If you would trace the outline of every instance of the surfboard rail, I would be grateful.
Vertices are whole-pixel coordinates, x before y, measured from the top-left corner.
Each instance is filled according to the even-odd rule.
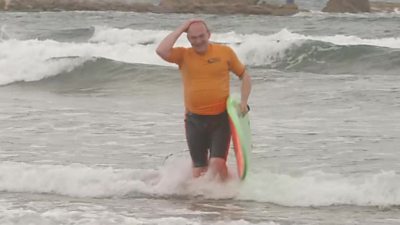
[[[237,168],[240,179],[244,180],[246,177],[249,165],[249,156],[248,154],[251,149],[251,133],[250,126],[249,113],[242,115],[240,108],[240,102],[235,95],[231,95],[227,100],[227,109],[229,117],[232,136],[232,140],[235,153]]]

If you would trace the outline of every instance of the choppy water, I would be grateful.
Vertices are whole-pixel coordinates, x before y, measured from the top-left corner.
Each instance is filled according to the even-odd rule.
[[[396,13],[386,14],[326,14],[318,12],[302,13],[291,17],[187,15],[172,14],[168,15],[110,12],[34,12],[1,12],[0,57],[0,224],[262,224],[274,225],[299,224],[399,224],[400,186],[399,146],[400,142],[400,15]],[[253,91],[250,101],[254,144],[249,179],[242,183],[236,180],[223,184],[203,180],[189,181],[190,165],[184,136],[182,90],[177,68],[162,61],[153,52],[165,35],[186,19],[194,16],[206,19],[211,25],[213,41],[225,43],[235,49],[253,77]],[[235,174],[234,155],[229,155],[230,170]],[[238,81],[232,78],[232,92],[238,91]],[[183,37],[177,44],[188,46]]]

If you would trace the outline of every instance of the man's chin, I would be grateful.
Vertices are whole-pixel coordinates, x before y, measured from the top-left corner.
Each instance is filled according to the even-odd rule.
[[[205,47],[201,47],[203,48],[194,48],[194,49],[197,53],[201,53],[201,54],[206,52],[207,50],[207,48]]]

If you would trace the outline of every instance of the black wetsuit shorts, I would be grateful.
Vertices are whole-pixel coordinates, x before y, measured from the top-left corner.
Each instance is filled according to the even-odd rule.
[[[186,137],[194,167],[204,167],[208,165],[208,158],[222,158],[226,160],[230,144],[231,134],[228,115],[226,111],[217,115],[202,115],[194,114],[190,112],[186,114],[185,123]]]

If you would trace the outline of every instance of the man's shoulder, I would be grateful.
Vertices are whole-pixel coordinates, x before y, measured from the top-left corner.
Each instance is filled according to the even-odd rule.
[[[210,44],[214,47],[212,48],[221,49],[230,49],[230,48],[227,44],[223,43],[213,42]]]
[[[173,47],[172,49],[174,50],[185,51],[191,48],[184,47],[178,46],[180,47]]]
[[[172,50],[173,54],[182,55],[182,56],[186,54],[190,48],[184,47],[178,46],[180,47],[173,47]]]
[[[230,54],[232,52],[232,48],[226,44],[222,43],[212,43],[213,49],[215,49],[216,52],[219,52],[225,54]]]

